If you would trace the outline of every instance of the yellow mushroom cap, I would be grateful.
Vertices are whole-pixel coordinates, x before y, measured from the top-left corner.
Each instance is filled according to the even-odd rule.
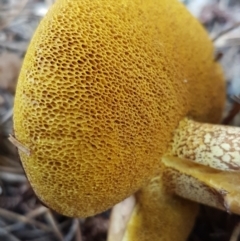
[[[221,69],[213,60],[213,46],[202,26],[189,14],[183,5],[176,0],[94,0],[58,0],[53,6],[40,24],[31,42],[22,67],[16,93],[14,111],[14,129],[16,138],[30,153],[19,150],[20,157],[29,180],[39,198],[50,207],[68,216],[88,216],[105,210],[137,190],[151,177],[159,171],[161,155],[165,152],[180,119],[188,115],[198,120],[215,122],[219,120],[224,102],[224,88]]]

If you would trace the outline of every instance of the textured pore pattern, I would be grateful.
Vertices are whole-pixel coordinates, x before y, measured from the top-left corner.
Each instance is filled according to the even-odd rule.
[[[224,91],[220,68],[213,60],[212,45],[205,32],[200,25],[177,0],[80,0],[58,0],[41,23],[34,36],[28,49],[19,79],[16,95],[14,113],[14,129],[17,140],[30,151],[30,157],[20,151],[20,156],[27,175],[36,193],[44,203],[57,211],[70,216],[87,216],[105,210],[137,190],[151,177],[155,176],[162,155],[165,151],[179,120],[188,114],[200,120],[217,121],[220,116],[224,99]]]

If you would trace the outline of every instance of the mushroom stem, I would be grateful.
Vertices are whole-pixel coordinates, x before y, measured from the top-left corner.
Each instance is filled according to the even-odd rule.
[[[118,240],[125,241],[145,241],[149,240],[160,241],[164,240],[169,241],[175,240],[182,241],[186,240],[193,226],[198,210],[198,204],[192,202],[172,195],[166,192],[162,183],[161,176],[152,179],[148,185],[139,191],[136,195],[137,202],[134,208],[130,219],[128,223],[125,223],[126,227],[126,232],[116,239],[111,239],[112,235],[113,229],[109,229],[108,241],[114,241]],[[114,217],[121,216],[120,209],[113,209]],[[120,219],[111,219],[111,223],[110,227],[113,226],[113,222]]]
[[[186,118],[180,122],[179,126],[176,131],[169,149],[166,155],[162,158],[162,162],[166,167],[163,174],[165,181],[164,181],[167,190],[182,197],[231,212],[240,214],[240,190],[239,186],[240,180],[240,128],[235,127],[207,124],[199,123]]]
[[[176,157],[165,156],[162,160],[166,167],[163,174],[164,178],[164,182],[168,191],[190,200],[194,201],[224,210],[228,212],[232,212],[240,215],[240,189],[239,185],[240,181],[240,173],[236,172],[224,171],[215,169],[192,162],[192,161],[180,159]]]
[[[230,171],[236,171],[240,170],[240,128],[220,125],[207,124],[196,122],[192,120],[185,118],[180,123],[178,128],[176,129],[173,140],[168,151],[168,155],[177,157],[183,159],[187,159],[200,164],[211,167],[215,169]]]

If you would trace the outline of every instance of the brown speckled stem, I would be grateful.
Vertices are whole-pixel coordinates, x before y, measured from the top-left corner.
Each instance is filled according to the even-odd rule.
[[[193,121],[186,118],[180,122],[178,129],[175,132],[174,137],[169,149],[168,154],[171,156],[190,160],[197,163],[217,169],[221,170],[236,171],[240,170],[240,128],[220,125],[204,124]]]
[[[177,195],[193,201],[197,202],[214,207],[230,212],[240,214],[240,172],[221,171],[186,160],[181,159],[174,157],[169,156],[165,156],[162,160],[165,166],[164,176],[163,181],[165,185],[166,190]]]
[[[199,123],[186,118],[181,121],[174,134],[174,138],[166,155],[162,158],[162,162],[165,166],[163,177],[163,182],[166,188],[169,192],[193,201],[205,204],[231,212],[240,214],[240,138],[240,128],[225,126]]]

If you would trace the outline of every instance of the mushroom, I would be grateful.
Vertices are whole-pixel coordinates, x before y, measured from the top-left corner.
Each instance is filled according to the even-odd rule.
[[[199,127],[199,136],[208,131],[206,122],[215,124],[220,121],[225,99],[225,85],[221,68],[214,60],[213,46],[202,26],[188,12],[183,5],[176,0],[98,0],[57,0],[40,24],[33,37],[24,60],[17,87],[14,108],[14,143],[18,147],[21,160],[27,176],[36,194],[43,203],[60,213],[69,216],[90,216],[105,210],[141,189],[138,195],[137,206],[143,199],[142,212],[151,200],[157,209],[159,203],[175,207],[179,221],[182,213],[188,215],[190,221],[185,233],[184,240],[192,227],[197,211],[197,205],[176,195],[198,202],[199,193],[204,189],[196,181],[203,182],[207,187],[214,184],[206,181],[207,176],[201,176],[201,170],[221,170],[222,174],[231,173],[226,178],[227,183],[233,171],[238,176],[238,160],[224,161],[222,165],[214,162],[210,153],[207,159],[200,155],[202,149],[192,140],[197,132],[195,126]],[[229,209],[238,212],[238,201],[233,209],[229,203]],[[196,180],[194,188],[190,188],[193,179],[185,177],[191,177]],[[189,165],[197,168],[196,172],[189,170]],[[151,194],[152,184],[157,191]],[[209,204],[207,198],[199,201]],[[156,209],[155,216],[157,221],[159,213]],[[224,133],[225,127],[219,127]],[[167,212],[161,219],[167,218]],[[129,220],[135,220],[133,215]],[[214,206],[219,206],[209,201]]]

